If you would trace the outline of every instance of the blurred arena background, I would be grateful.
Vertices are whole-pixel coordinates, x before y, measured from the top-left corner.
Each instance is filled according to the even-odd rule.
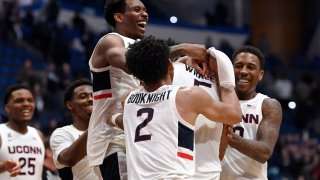
[[[254,45],[260,48],[266,57],[266,72],[263,80],[258,87],[259,91],[277,99],[281,102],[283,109],[283,120],[280,137],[277,146],[269,163],[269,179],[320,179],[320,75],[320,0],[262,0],[256,1],[250,0],[144,0],[150,19],[146,34],[151,34],[161,38],[172,38],[179,42],[187,42],[204,44],[215,47],[223,51],[231,58],[233,51],[240,46],[246,44]],[[104,0],[0,0],[0,95],[9,85],[20,82],[29,84],[35,92],[37,110],[31,125],[39,127],[48,137],[55,128],[70,123],[65,116],[62,99],[62,91],[67,84],[79,77],[90,77],[87,62],[97,41],[103,34],[113,30],[102,18]],[[6,118],[1,100],[1,115],[0,122],[5,122]]]

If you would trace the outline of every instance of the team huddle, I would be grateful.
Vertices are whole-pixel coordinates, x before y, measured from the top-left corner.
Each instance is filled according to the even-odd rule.
[[[170,179],[231,179],[267,179],[267,161],[271,157],[278,138],[282,117],[281,105],[278,101],[255,91],[257,84],[262,80],[264,72],[264,58],[260,50],[251,46],[243,46],[236,50],[231,60],[226,54],[213,47],[207,48],[203,45],[185,43],[172,45],[170,41],[144,35],[148,20],[148,14],[144,5],[140,0],[106,0],[104,15],[107,22],[114,27],[114,32],[106,34],[98,41],[89,61],[91,80],[83,79],[76,80],[67,86],[64,93],[65,108],[70,112],[73,124],[54,130],[50,138],[50,145],[53,155],[53,160],[58,170],[60,179],[113,179],[117,180]],[[28,126],[35,109],[34,98],[30,89],[22,85],[15,85],[7,89],[4,98],[4,105],[9,121],[0,125],[0,179],[43,179],[44,139],[40,131]]]

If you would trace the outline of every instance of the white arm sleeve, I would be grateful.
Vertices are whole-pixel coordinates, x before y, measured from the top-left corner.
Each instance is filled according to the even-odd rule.
[[[217,50],[213,47],[212,47],[207,50],[207,51],[211,56],[215,58],[217,62],[218,76],[220,84],[220,86],[228,88],[234,88],[235,86],[235,78],[233,66],[230,59],[229,58],[226,54],[221,51]]]

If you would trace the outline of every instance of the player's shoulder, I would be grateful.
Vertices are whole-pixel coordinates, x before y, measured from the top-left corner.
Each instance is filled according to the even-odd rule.
[[[203,95],[203,93],[206,91],[201,88],[202,87],[196,86],[181,86],[178,91],[178,92],[181,96],[192,98],[190,97],[195,97]]]
[[[123,39],[121,38],[122,37],[116,34],[112,34],[110,33],[105,35],[98,41],[97,45],[98,49],[100,47],[107,47],[114,46],[116,44],[123,44]]]
[[[45,138],[45,137],[43,133],[42,134],[42,130],[41,132],[40,130],[36,128],[31,126],[27,126],[28,130],[29,131],[34,134],[38,134],[38,135],[44,144]]]
[[[263,94],[260,94],[260,95],[263,100],[262,105],[265,106],[281,106],[280,102],[276,99]]]
[[[6,127],[5,123],[0,123],[0,129],[2,129],[6,128]],[[1,132],[1,131],[0,130],[0,132]]]
[[[52,135],[61,135],[72,132],[73,128],[73,126],[71,125],[67,125],[62,127],[57,128],[53,131]]]
[[[274,112],[272,113],[277,113],[277,114],[282,112],[282,108],[281,104],[277,99],[269,97],[268,97],[264,99],[262,103],[262,111],[264,114],[269,113],[267,114]]]

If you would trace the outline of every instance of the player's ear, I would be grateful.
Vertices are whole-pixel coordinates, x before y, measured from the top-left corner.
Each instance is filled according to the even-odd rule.
[[[170,58],[168,61],[168,70],[173,70],[174,68],[173,63]]]
[[[72,110],[72,102],[71,101],[67,101],[66,104],[67,109],[70,111]]]
[[[260,70],[259,77],[259,81],[261,81],[264,75],[264,70]]]
[[[123,14],[119,13],[115,13],[114,16],[115,21],[118,22],[123,22],[124,17]]]
[[[10,112],[10,108],[9,108],[7,103],[4,107],[5,112],[8,113]]]

